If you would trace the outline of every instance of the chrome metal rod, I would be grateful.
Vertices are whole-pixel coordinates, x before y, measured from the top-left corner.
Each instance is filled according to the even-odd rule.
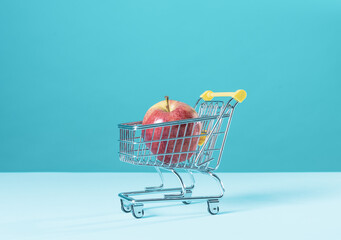
[[[122,198],[132,203],[143,202],[154,202],[173,201],[177,201],[196,200],[204,200],[221,198],[222,196],[220,195],[216,195],[218,196],[203,196],[185,197],[179,197],[163,198],[159,198],[141,199],[134,199],[130,197],[123,196],[119,196]]]
[[[123,195],[127,196],[132,195],[136,195],[153,194],[158,194],[166,192],[174,192],[178,191],[181,192],[182,190],[182,188],[165,188],[161,189],[147,190],[136,191],[126,192],[124,192],[119,194],[119,196]]]
[[[186,188],[183,181],[181,177],[174,169],[170,169],[170,171],[171,171],[175,174],[179,181],[181,185],[181,190],[180,194],[167,194],[163,197],[168,198],[173,198],[182,197],[184,196],[186,192]]]
[[[186,190],[189,189],[193,189],[195,186],[195,181],[192,171],[186,169],[185,168],[186,174],[187,172],[190,177],[191,181],[191,185],[190,186],[186,186]]]
[[[220,187],[221,192],[220,196],[221,198],[224,194],[225,190],[223,183],[219,177],[215,174],[209,171],[204,172],[209,175],[217,181]]]

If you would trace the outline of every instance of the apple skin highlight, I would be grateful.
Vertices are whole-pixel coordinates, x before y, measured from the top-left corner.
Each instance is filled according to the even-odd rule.
[[[142,132],[145,141],[157,141],[153,143],[146,143],[147,146],[153,154],[157,155],[157,159],[167,164],[171,163],[172,164],[189,160],[194,153],[183,153],[181,152],[195,151],[198,145],[199,137],[191,137],[183,139],[173,140],[167,140],[170,138],[176,138],[196,135],[200,135],[201,131],[201,123],[199,122],[163,127],[147,129]],[[143,125],[188,119],[193,118],[198,118],[198,115],[194,109],[187,104],[177,101],[167,99],[152,106],[146,113],[142,122]],[[159,155],[160,154],[166,154],[164,155]]]

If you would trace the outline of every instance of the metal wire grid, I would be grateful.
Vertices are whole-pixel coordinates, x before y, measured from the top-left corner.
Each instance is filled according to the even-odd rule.
[[[119,157],[121,161],[137,165],[141,165],[168,168],[178,168],[193,169],[202,171],[207,169],[212,170],[218,168],[234,106],[230,104],[232,99],[225,104],[221,101],[214,101],[204,102],[199,105],[197,111],[200,118],[182,120],[178,121],[147,125],[142,125],[142,122],[134,122],[119,125],[120,131],[120,142]],[[191,146],[192,142],[197,142],[201,138],[206,138],[205,142],[202,146],[197,145],[196,149],[191,151],[187,149],[183,149],[184,145]],[[161,153],[159,151],[161,144],[166,144],[165,150],[169,150],[168,146],[173,146],[172,150]],[[201,133],[194,135],[193,132],[197,124],[201,124]],[[151,140],[146,141],[146,131],[153,131]],[[160,139],[154,139],[154,133],[161,130]],[[150,149],[156,144],[157,148],[157,152],[152,153]],[[180,151],[175,151],[175,147],[179,144],[181,145]],[[171,133],[177,132],[176,137],[171,138]],[[164,135],[167,131],[169,136]],[[222,123],[228,121],[227,125]],[[184,158],[188,160],[181,161]],[[171,160],[165,161],[166,158]],[[180,134],[182,132],[185,134]]]

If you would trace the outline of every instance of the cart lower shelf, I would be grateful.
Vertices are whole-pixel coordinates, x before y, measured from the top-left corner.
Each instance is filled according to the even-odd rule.
[[[192,196],[192,191],[195,186],[195,180],[192,172],[187,170],[184,172],[189,175],[192,182],[189,186],[186,186],[181,176],[176,170],[172,169],[166,169],[173,173],[178,179],[181,187],[177,188],[164,188],[164,179],[162,173],[159,168],[156,168],[161,180],[161,185],[154,187],[147,187],[142,191],[138,191],[124,192],[117,194],[120,198],[121,208],[124,213],[130,213],[136,218],[142,218],[144,214],[144,203],[151,202],[178,201],[180,201],[187,205],[191,203],[192,200],[206,200],[208,212],[213,215],[218,214],[219,210],[219,200],[224,194],[225,190],[222,182],[219,177],[215,174],[209,171],[201,172],[199,173],[205,174],[213,178],[218,184],[220,190],[220,194],[216,195],[204,196]],[[154,194],[164,194],[163,197],[136,198],[136,196],[143,195],[151,195]]]

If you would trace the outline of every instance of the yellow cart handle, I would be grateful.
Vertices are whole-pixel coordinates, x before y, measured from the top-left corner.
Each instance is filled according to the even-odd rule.
[[[206,101],[210,101],[211,100],[215,97],[231,97],[235,99],[236,101],[241,102],[246,98],[247,94],[245,90],[240,89],[235,92],[213,92],[209,90],[204,92],[204,93],[200,95],[201,98]]]

